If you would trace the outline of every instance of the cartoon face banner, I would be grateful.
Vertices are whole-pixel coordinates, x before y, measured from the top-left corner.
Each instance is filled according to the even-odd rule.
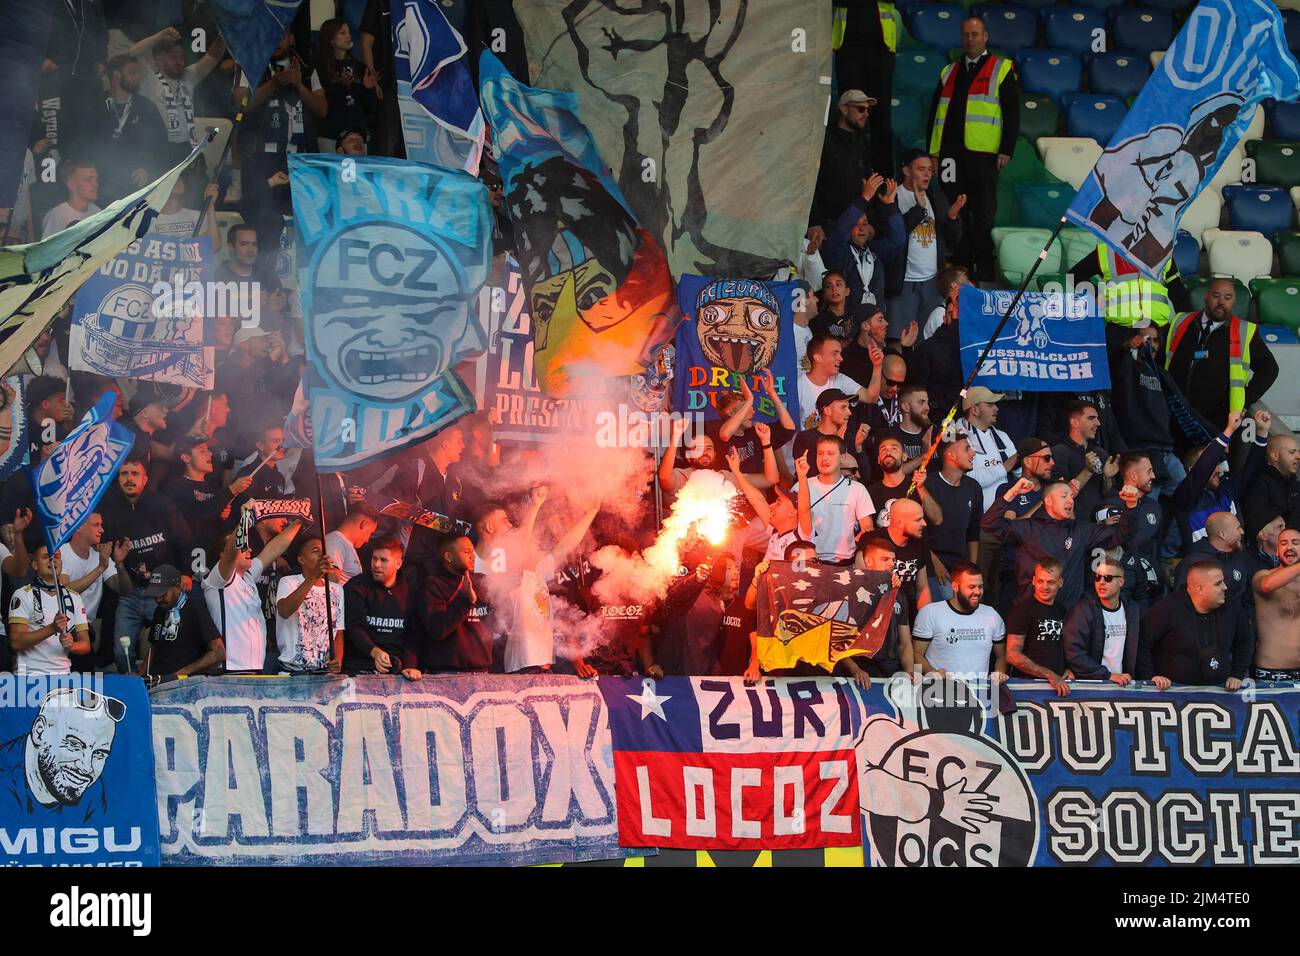
[[[675,358],[673,402],[676,411],[702,414],[708,419],[719,418],[716,406],[721,395],[739,392],[742,377],[757,398],[755,420],[771,423],[777,419],[776,407],[766,395],[760,381],[761,374],[771,371],[775,389],[796,423],[800,418],[797,383],[799,364],[793,333],[794,300],[804,292],[800,283],[711,278],[684,274],[678,284],[678,301],[684,319],[675,336]]]
[[[0,456],[0,481],[6,480],[26,461],[29,439],[29,420],[27,414],[23,377],[14,374],[0,382]]]
[[[666,249],[671,272],[762,277],[799,260],[827,123],[831,68],[831,13],[824,0],[712,0],[708,3],[620,3],[579,0],[568,3],[515,3],[534,86],[576,93],[578,119],[590,130],[639,223]]]
[[[530,88],[515,81],[491,53],[484,52],[480,65],[482,107],[493,130],[494,147],[504,185],[506,207],[514,227],[518,256],[533,325],[535,371],[542,391],[556,398],[602,390],[605,377],[637,374],[652,362],[656,350],[669,340],[677,320],[671,275],[657,240],[640,227],[596,149],[590,132],[579,119],[574,95]]]
[[[186,239],[154,234],[132,243],[125,251],[106,263],[80,288],[74,304],[69,346],[72,369],[113,377],[137,378],[201,389],[212,389],[215,367],[215,325],[206,314],[209,301],[218,310],[214,314],[239,315],[242,305],[256,306],[256,289],[239,289],[236,283],[213,284],[210,265],[213,253],[210,237]],[[215,301],[219,292],[225,307]]]
[[[1065,215],[1120,251],[1150,278],[1159,280],[1172,251],[1181,216],[1204,189],[1245,134],[1260,103],[1265,99],[1294,100],[1300,97],[1300,70],[1289,50],[1279,9],[1267,0],[1202,0],[1192,11],[1167,53],[1152,73]]]
[[[349,470],[388,453],[426,439],[473,407],[472,398],[453,371],[457,363],[485,348],[486,338],[472,305],[487,275],[492,250],[487,188],[466,173],[397,159],[291,154],[290,173],[297,232],[300,291],[311,376],[308,382],[312,437],[318,466],[323,470]]]
[[[1089,293],[1025,292],[1002,330],[972,383],[996,391],[1091,391],[1111,388],[1103,318],[1097,313],[1095,300]],[[963,374],[969,376],[1017,293],[1010,291],[986,291],[964,284],[958,293],[960,346]]]
[[[154,767],[150,700],[140,679],[115,675],[20,676],[0,673],[0,864],[23,866],[157,866],[160,862],[158,819],[154,797]]]

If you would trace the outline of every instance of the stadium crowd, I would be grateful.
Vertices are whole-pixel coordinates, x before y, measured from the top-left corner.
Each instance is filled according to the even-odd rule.
[[[179,183],[156,228],[179,236],[207,230],[222,251],[218,279],[258,282],[260,325],[221,316],[215,389],[201,393],[69,372],[69,307],[23,361],[33,462],[44,457],[108,390],[136,444],[95,513],[54,556],[42,542],[27,476],[19,470],[0,492],[7,668],[27,674],[112,669],[151,675],[321,673],[430,675],[463,673],[728,674],[761,679],[755,639],[757,594],[773,561],[893,571],[900,589],[883,651],[834,668],[862,683],[900,671],[1046,680],[1062,695],[1074,680],[1241,687],[1243,680],[1300,680],[1300,448],[1262,403],[1278,372],[1265,342],[1255,339],[1243,381],[1233,282],[1218,281],[1195,303],[1176,274],[1105,301],[1111,390],[1081,393],[963,391],[955,294],[963,284],[996,282],[990,243],[997,178],[1016,139],[1016,70],[989,51],[980,19],[962,25],[963,56],[936,79],[929,148],[891,154],[875,4],[851,5],[838,59],[841,94],[829,125],[806,237],[822,273],[795,330],[805,361],[797,384],[759,376],[719,402],[719,418],[686,440],[687,418],[642,489],[647,519],[632,532],[601,520],[599,503],[555,537],[537,522],[549,499],[545,473],[525,492],[500,500],[484,490],[493,471],[524,473],[537,460],[524,448],[496,445],[491,417],[476,413],[406,453],[353,474],[316,474],[309,450],[285,448],[284,426],[305,366],[302,315],[275,273],[290,204],[286,156],[300,150],[402,156],[387,0],[366,2],[356,30],[341,16],[310,31],[304,14],[282,40],[262,77],[241,76],[201,3],[187,4],[184,23],[150,23],[140,3],[58,3],[24,181],[4,228],[7,243],[49,236],[146,183],[199,142],[195,116],[229,116],[248,98],[231,165],[199,171]],[[717,471],[743,498],[727,547],[693,550],[659,601],[602,606],[590,554],[610,543],[634,552],[654,541],[653,485],[668,505],[697,470]],[[318,497],[323,525],[260,507],[243,548],[235,529],[248,503]],[[398,501],[465,523],[444,533],[380,513]],[[553,601],[596,623],[600,638],[568,647]],[[1106,276],[1101,250],[1073,266],[1079,280]],[[772,426],[754,422],[757,390],[780,411]],[[500,179],[486,151],[481,174],[500,207]],[[216,235],[217,212],[238,211],[242,219]],[[511,246],[509,219],[498,214],[499,252]],[[37,175],[47,157],[57,160],[57,184]],[[795,393],[804,419],[795,422],[781,399]],[[956,161],[957,178],[935,176],[945,158]],[[946,411],[957,406],[953,427],[938,432]]]

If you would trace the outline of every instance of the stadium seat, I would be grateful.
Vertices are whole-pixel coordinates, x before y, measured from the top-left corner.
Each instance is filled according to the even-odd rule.
[[[1300,334],[1295,330],[1286,327],[1265,325],[1260,324],[1258,328],[1258,333],[1268,344],[1270,348],[1276,352],[1277,348],[1282,345],[1296,346],[1300,344]]]
[[[1261,232],[1268,235],[1291,228],[1294,215],[1284,189],[1270,186],[1229,185],[1222,190],[1223,199],[1228,209],[1229,222],[1233,230]]]
[[[1069,271],[1077,263],[1097,250],[1098,239],[1090,232],[1081,228],[1068,227],[1062,229],[1058,239],[1061,249],[1063,270]]]
[[[1266,116],[1265,111],[1256,107],[1247,128],[1242,137],[1243,142],[1261,139],[1264,136]]]
[[[1258,322],[1262,324],[1283,326],[1293,329],[1300,329],[1300,277],[1292,275],[1279,278],[1262,278],[1253,280],[1249,285],[1256,305]]]
[[[1080,90],[1082,72],[1082,60],[1076,55],[1068,52],[1055,50],[1033,50],[1024,52],[1020,58],[1020,76],[1022,87],[1027,92],[1041,94],[1052,97],[1060,106],[1063,95]]]
[[[1132,7],[1114,7],[1111,19],[1111,34],[1123,48],[1148,53],[1167,50],[1173,40],[1175,32],[1172,15],[1167,11],[1152,8]]]
[[[1199,247],[1194,237],[1184,229],[1180,229],[1175,237],[1174,258],[1176,267],[1180,275],[1184,277],[1191,277],[1199,274]]]
[[[1300,11],[1290,9],[1282,11],[1286,43],[1293,55],[1300,57]]]
[[[1128,53],[1107,53],[1094,55],[1089,61],[1087,70],[1090,90],[1095,94],[1125,97],[1136,96],[1148,78],[1150,72],[1147,61],[1139,55]]]
[[[1242,182],[1243,164],[1246,157],[1244,147],[1239,144],[1229,154],[1219,169],[1209,181],[1208,188],[1220,191],[1226,186]]]
[[[1246,143],[1246,152],[1249,158],[1254,161],[1254,184],[1277,186],[1287,189],[1300,184],[1300,142],[1288,142],[1265,140],[1254,140]]]
[[[1009,182],[1042,181],[1054,181],[1058,179],[1047,170],[1034,147],[1022,136],[1018,138],[1011,160],[999,175],[999,180]]]
[[[1300,231],[1286,231],[1274,234],[1274,245],[1278,254],[1281,274],[1291,276],[1300,275]]]
[[[1017,196],[1015,192],[1014,184],[999,177],[997,189],[997,206],[995,214],[995,227],[1000,227],[1013,225],[1019,221],[1019,205]]]
[[[1065,50],[1082,56],[1092,53],[1095,31],[1105,31],[1106,17],[1097,9],[1075,6],[1057,6],[1044,8],[1042,12],[1047,47]]]
[[[1075,0],[1075,5],[1106,11],[1116,4],[1116,0]]]
[[[1068,274],[1064,272],[1050,273],[1044,273],[1041,267],[1032,280],[1031,287],[1038,291],[1061,291],[1068,287]],[[1069,263],[1063,260],[1063,264],[1068,267]]]
[[[1222,230],[1205,238],[1209,253],[1209,271],[1213,274],[1233,277],[1247,283],[1252,279],[1269,276],[1271,272],[1273,253],[1271,244],[1264,234],[1253,231]]]
[[[988,33],[990,46],[1009,52],[1034,47],[1037,36],[1037,19],[1033,10],[1018,4],[1001,4],[981,3],[971,9],[984,20]]]
[[[1145,0],[1143,5],[1149,7],[1169,11],[1175,14],[1186,9],[1193,5],[1187,0]]]
[[[928,109],[929,98],[936,88],[940,72],[947,63],[946,57],[936,49],[918,47],[904,51],[899,49],[895,59],[894,82],[894,91],[902,96],[907,93],[924,95],[925,100],[917,105],[923,112]]]
[[[1054,229],[1072,200],[1074,195],[1074,189],[1067,184],[1039,183],[1014,183],[1020,209],[1020,222],[1024,227]]]
[[[1083,137],[1095,140],[1100,144],[1108,144],[1128,111],[1120,97],[1075,93],[1062,97],[1062,105],[1066,114],[1067,135],[1071,137]]]
[[[1020,107],[1020,135],[1033,143],[1037,143],[1040,137],[1056,136],[1060,111],[1052,97],[1035,95],[1022,92]]]
[[[1023,283],[1026,276],[1051,236],[1051,230],[1043,228],[1020,228],[1009,230],[1002,238],[997,248],[998,271],[1009,288],[1017,288]],[[1058,273],[1062,270],[1060,243],[1053,243],[1039,268],[1039,272]]]
[[[1077,190],[1091,172],[1102,152],[1102,147],[1095,140],[1077,137],[1044,137],[1037,142],[1043,156],[1044,166],[1051,175],[1068,183]]]
[[[1300,186],[1294,187],[1289,191],[1293,204],[1300,214]]]
[[[1181,221],[1181,227],[1190,233],[1202,248],[1206,246],[1202,236],[1204,231],[1219,228],[1223,201],[1218,191],[1212,188],[1206,188],[1184,211]]]
[[[1282,140],[1300,140],[1300,102],[1281,102],[1274,100],[1269,100],[1264,104],[1268,119],[1268,125],[1271,132],[1272,138]]]
[[[903,150],[918,147],[924,147],[926,134],[924,127],[926,115],[914,100],[903,101],[897,93],[891,97],[891,115],[892,133],[895,144]]]
[[[909,6],[908,28],[914,38],[921,44],[928,47],[942,50],[961,45],[960,26],[967,13],[962,7],[954,3],[926,3]]]
[[[1248,286],[1239,280],[1228,275],[1204,275],[1186,283],[1191,304],[1194,310],[1200,310],[1203,306],[1206,294],[1211,284],[1217,279],[1231,279],[1236,293],[1236,301],[1234,307],[1234,313],[1243,318],[1250,319],[1253,300]]]

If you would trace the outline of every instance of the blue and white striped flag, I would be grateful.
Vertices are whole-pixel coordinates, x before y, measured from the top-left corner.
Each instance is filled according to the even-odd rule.
[[[1172,251],[1180,219],[1240,141],[1251,122],[1258,104],[1265,99],[1294,100],[1300,97],[1300,69],[1287,47],[1279,9],[1267,0],[1201,0],[1131,108],[1065,215],[1119,251],[1148,277],[1159,280]]]

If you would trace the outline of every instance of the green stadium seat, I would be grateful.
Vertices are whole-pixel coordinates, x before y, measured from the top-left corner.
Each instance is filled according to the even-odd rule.
[[[1260,324],[1283,326],[1300,331],[1300,277],[1295,275],[1278,278],[1262,278],[1254,280],[1250,285],[1257,309],[1257,320]]]
[[[924,148],[926,132],[924,128],[925,118],[925,107],[914,98],[895,93],[891,98],[891,121],[893,138],[899,152],[916,147]]]
[[[1279,258],[1281,274],[1288,276],[1300,275],[1300,231],[1277,232],[1274,237],[1274,247],[1278,254]]]
[[[900,49],[896,54],[893,87],[894,92],[900,95],[924,96],[924,100],[919,105],[923,111],[928,111],[928,104],[938,82],[939,74],[948,61],[942,52],[927,48],[918,47],[905,50]]]
[[[1075,190],[1067,184],[1059,183],[1018,183],[1013,185],[1017,193],[1020,211],[1020,224],[1026,227],[1054,229],[1074,197]]]
[[[995,227],[1015,226],[1019,219],[1019,205],[1014,184],[1009,181],[999,178],[997,189],[997,207],[995,215]]]
[[[1239,316],[1250,319],[1253,298],[1249,288],[1239,280],[1228,276],[1205,275],[1196,277],[1190,281],[1185,281],[1193,311],[1203,308],[1205,296],[1212,282],[1219,278],[1230,279],[1233,283],[1236,293],[1235,313]]]
[[[1047,287],[1051,286],[1051,291],[1062,291],[1068,287],[1068,273],[1063,272],[1055,273],[1044,273],[1041,269],[1035,275],[1031,284],[1037,291],[1047,291]]]
[[[1011,160],[999,175],[999,181],[1016,182],[1025,182],[1029,181],[1048,182],[1057,181],[1057,177],[1048,172],[1033,146],[1023,137],[1018,137]]]
[[[1066,227],[1062,229],[1058,240],[1062,248],[1062,259],[1063,267],[1067,272],[1078,262],[1095,252],[1097,247],[1097,239],[1093,234],[1083,229]]]
[[[1277,186],[1289,189],[1294,186],[1300,186],[1300,142],[1289,142],[1262,140],[1252,140],[1245,143],[1247,156],[1255,162],[1255,175],[1254,180],[1256,184]]]
[[[1002,279],[1004,288],[1019,288],[1051,236],[1051,230],[1038,228],[1019,228],[1006,231],[997,246],[998,271]],[[1059,243],[1053,243],[1038,272],[1057,273],[1061,271],[1061,251]]]
[[[1026,94],[1022,93],[1020,107],[1020,135],[1034,144],[1040,137],[1056,136],[1059,120],[1059,109],[1053,99],[1048,96]]]

